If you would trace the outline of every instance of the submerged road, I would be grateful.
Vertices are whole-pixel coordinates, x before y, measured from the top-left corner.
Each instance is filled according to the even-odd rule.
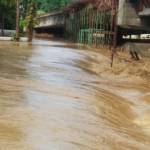
[[[29,45],[24,43],[19,44],[4,42],[0,42],[0,150],[150,150],[150,83],[146,82],[134,84],[126,79],[111,77],[111,75],[102,76],[100,72],[106,70],[101,70],[102,66],[101,62],[105,61],[108,66],[110,61],[100,53],[89,50],[84,50],[70,47],[65,43],[61,42],[43,41],[33,41],[33,45]]]

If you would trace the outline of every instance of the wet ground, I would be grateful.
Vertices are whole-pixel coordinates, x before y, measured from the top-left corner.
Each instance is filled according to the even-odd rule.
[[[115,77],[110,74],[101,75],[100,71],[97,74],[97,69],[102,67],[102,64],[109,65],[109,59],[97,52],[90,50],[85,50],[74,48],[69,48],[64,42],[38,41],[34,41],[32,46],[24,43],[19,44],[4,42],[0,42],[0,150],[150,150],[150,84],[149,80],[133,82],[134,78]],[[103,72],[106,70],[100,70]]]

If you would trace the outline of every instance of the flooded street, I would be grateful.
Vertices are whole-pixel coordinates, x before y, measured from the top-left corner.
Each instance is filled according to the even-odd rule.
[[[18,44],[9,42],[0,42],[0,150],[150,150],[150,80],[144,80],[137,82],[133,82],[133,78],[111,76],[111,74],[102,75],[100,72],[105,72],[104,69],[97,71],[98,68],[101,68],[103,63],[109,66],[109,59],[96,51],[73,48],[69,47],[66,43],[60,42],[36,40],[31,46],[25,43]]]

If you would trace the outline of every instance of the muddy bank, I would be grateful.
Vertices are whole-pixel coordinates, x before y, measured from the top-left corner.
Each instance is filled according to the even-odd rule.
[[[81,62],[81,66],[84,64],[89,67],[86,69],[94,73],[98,74],[102,76],[110,76],[108,75],[113,76],[119,79],[119,78],[123,78],[127,77],[128,79],[131,78],[135,78],[143,80],[150,80],[150,59],[144,56],[139,54],[140,60],[138,61],[132,59],[130,54],[129,51],[121,49],[122,48],[117,48],[114,57],[113,66],[112,68],[110,67],[111,63],[111,53],[108,47],[100,47],[99,49],[88,47],[90,46],[77,45],[69,44],[68,47],[74,47],[82,50],[85,49],[87,49],[84,51],[88,51],[93,52],[93,54],[87,56],[88,61]]]

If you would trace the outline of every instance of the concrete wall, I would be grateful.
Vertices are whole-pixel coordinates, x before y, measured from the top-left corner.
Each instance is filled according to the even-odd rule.
[[[123,48],[124,49],[128,51],[133,50],[135,51],[142,56],[150,58],[150,43],[131,43],[129,42],[127,43],[122,46]]]
[[[65,23],[65,18],[63,14],[60,14],[56,15],[51,15],[43,17],[41,17],[37,18],[38,22],[38,25],[35,27],[46,27],[59,26],[63,26]]]
[[[11,35],[15,33],[15,30],[4,30],[4,36],[13,36]],[[1,32],[1,28],[0,31],[0,36],[2,36]]]
[[[119,3],[118,18],[118,25],[121,26],[125,27],[130,26],[135,26],[140,27],[141,25],[141,20],[139,16],[138,15],[138,14],[135,9],[130,2],[126,2],[126,0],[120,0]]]
[[[142,26],[143,26],[150,30],[150,8],[145,8],[143,11],[139,12],[139,16],[140,16],[142,22]]]

